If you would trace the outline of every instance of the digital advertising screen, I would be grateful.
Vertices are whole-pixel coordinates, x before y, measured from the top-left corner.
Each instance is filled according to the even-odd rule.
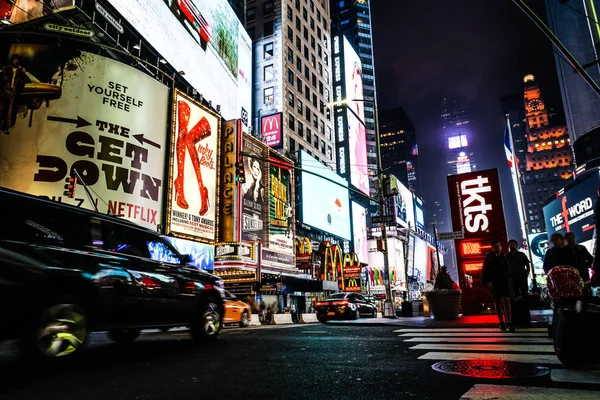
[[[430,263],[429,258],[428,243],[424,240],[419,237],[414,237],[414,255],[413,253],[414,260],[414,270],[413,277],[419,281],[424,282],[429,281],[428,266]]]
[[[283,161],[277,157],[272,156],[270,165],[269,194],[269,249],[276,250],[288,254],[294,254],[294,229],[295,221],[292,200],[292,191],[293,179],[290,167],[286,167],[287,162]]]
[[[107,0],[124,18],[128,22],[178,71],[183,71],[185,79],[207,100],[212,101],[213,107],[220,104],[222,116],[227,120],[241,118],[247,121],[247,115],[252,115],[251,107],[252,57],[252,42],[227,0]]]
[[[554,200],[543,207],[543,211],[548,237],[555,233],[559,233],[564,234],[568,232],[573,232],[579,243],[585,245],[591,253],[595,229],[595,213],[598,200],[598,192],[600,189],[600,173],[596,171],[590,174],[559,196]]]
[[[347,240],[351,240],[349,195],[347,186],[348,182],[339,176],[325,165],[309,155],[304,151],[300,151],[301,168],[301,198],[302,222],[313,227]]]
[[[359,257],[360,261],[364,263],[368,262],[369,252],[367,238],[367,210],[356,202],[352,202],[352,213],[353,235],[354,251]]]
[[[50,1],[26,0],[0,0],[0,19],[8,21],[9,24],[18,24],[32,20],[57,12],[74,7],[75,0],[54,0]]]
[[[187,264],[203,270],[212,271],[214,270],[214,246],[209,244],[172,237],[166,236],[165,239],[169,241],[179,252],[181,254],[185,254],[190,255],[191,260]]]
[[[549,246],[548,234],[545,232],[541,233],[537,233],[529,234],[528,237],[529,244],[531,248],[532,262],[536,275],[545,275],[545,272],[543,270],[543,263],[546,252],[548,250]]]
[[[12,111],[2,115],[8,134],[0,134],[0,186],[92,210],[96,204],[100,213],[116,215],[142,226],[155,230],[162,219],[167,151],[167,132],[169,104],[169,89],[155,79],[127,65],[98,55],[77,50],[69,46],[57,48],[39,44],[20,43],[6,46],[7,52],[0,55],[3,65],[7,65],[14,60],[14,78],[7,82],[15,96]],[[65,179],[76,176],[77,172],[83,180],[75,188],[74,199],[64,195]],[[7,110],[10,99],[0,94],[0,110]],[[81,183],[89,186],[93,198],[89,199]]]
[[[399,195],[401,203],[401,212],[405,218],[404,220],[409,228],[415,229],[416,225],[415,214],[415,209],[413,197],[413,193],[405,186],[402,183],[398,182],[399,188]]]
[[[415,226],[421,229],[425,229],[424,211],[423,206],[423,202],[420,198],[415,195],[414,197],[415,215]]]
[[[187,237],[212,241],[216,239],[218,199],[217,175],[218,167],[218,149],[221,121],[219,116],[181,92],[177,91],[174,96],[173,113],[173,123],[170,180],[169,212],[167,222],[167,232]]]
[[[242,151],[249,156],[243,157],[244,161],[244,166],[245,182],[240,185],[242,199],[241,200],[242,217],[241,220],[241,237],[242,241],[254,241],[258,240],[265,244],[267,223],[266,222],[266,216],[268,209],[268,205],[265,200],[267,195],[266,188],[268,178],[267,164],[263,161],[267,156],[267,148],[263,143],[248,134],[244,134],[242,141]]]
[[[456,136],[448,137],[448,149],[454,149],[466,147],[468,146],[468,141],[466,135],[458,135]]]
[[[364,193],[369,194],[369,180],[367,156],[366,133],[366,129],[364,123],[364,100],[362,74],[362,64],[360,58],[347,39],[343,36],[345,82],[345,90],[347,102],[348,140],[350,179],[351,183]]]

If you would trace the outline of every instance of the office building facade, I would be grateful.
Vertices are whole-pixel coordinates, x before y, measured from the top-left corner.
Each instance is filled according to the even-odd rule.
[[[331,36],[329,12],[329,2],[324,0],[311,1],[299,0],[246,0],[246,28],[254,42],[253,63],[255,77],[253,88],[253,134],[275,149],[292,157],[300,150],[305,150],[312,156],[335,170],[335,139],[333,131],[331,56]]]

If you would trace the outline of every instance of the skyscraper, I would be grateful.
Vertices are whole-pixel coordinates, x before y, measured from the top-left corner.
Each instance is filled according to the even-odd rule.
[[[246,27],[254,43],[253,66],[256,74],[253,89],[254,114],[253,118],[254,134],[272,147],[285,154],[293,155],[297,151],[303,149],[320,161],[327,163],[332,169],[336,169],[334,136],[333,131],[331,59],[331,38],[329,12],[329,2],[325,0],[312,1],[288,0],[256,0],[246,2]]]
[[[374,101],[376,97],[372,32],[371,23],[370,0],[330,0],[331,8],[331,25],[333,35],[342,34],[348,39],[358,54],[362,63],[363,81],[363,94],[365,99]],[[377,188],[377,156],[375,132],[375,119],[374,104],[368,100],[364,105],[365,122],[367,138],[367,158],[370,175],[371,194],[375,195]]]
[[[525,75],[524,80],[524,103],[525,107],[527,147],[525,179],[523,187],[523,193],[529,226],[532,231],[545,232],[545,226],[543,212],[543,202],[564,187],[573,174],[573,159],[567,127],[563,125],[551,126],[548,121],[548,111],[543,99],[540,89],[533,75]]]
[[[598,15],[596,11],[600,9],[600,0],[546,0],[546,6],[549,26],[578,62],[583,65],[587,72],[595,82],[600,83],[600,65],[597,61],[600,42],[600,32]],[[600,98],[577,73],[574,73],[572,66],[556,52],[555,60],[571,143],[586,132],[600,124]]]
[[[446,150],[447,174],[449,175],[472,172],[476,169],[476,165],[473,152],[469,144],[471,140],[470,121],[470,116],[468,110],[460,107],[458,101],[445,98],[442,101],[442,111],[441,115],[443,136]]]
[[[381,149],[382,166],[386,173],[396,176],[406,186],[417,193],[421,193],[420,183],[417,170],[418,160],[418,148],[416,135],[414,126],[403,108],[397,108],[379,112],[379,129]]]
[[[236,14],[242,23],[244,23],[244,15],[245,15],[244,11],[245,1],[243,0],[228,0],[229,3]]]

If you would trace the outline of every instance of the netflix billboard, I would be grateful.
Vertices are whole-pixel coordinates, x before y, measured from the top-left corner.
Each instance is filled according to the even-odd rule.
[[[489,242],[493,239],[500,240],[504,249],[507,249],[507,234],[498,172],[495,168],[476,172],[448,176],[448,186],[452,219],[453,231],[464,231],[464,239],[455,240],[456,255],[461,287],[466,284],[465,274],[473,276],[475,281],[480,279],[483,261],[490,248]]]

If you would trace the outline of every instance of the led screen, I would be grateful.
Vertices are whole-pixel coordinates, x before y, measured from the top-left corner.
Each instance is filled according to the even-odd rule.
[[[252,43],[243,26],[226,0],[107,0],[177,71],[184,71],[184,77],[204,98],[221,107],[221,114],[226,120],[240,118],[247,121],[247,115],[251,115],[251,89]]]
[[[348,111],[347,110],[349,154],[351,183],[365,193],[369,194],[369,183],[367,162],[366,131],[364,123],[364,102],[361,60],[345,37],[343,38],[344,54],[345,86]]]
[[[301,176],[301,186],[302,222],[311,226],[347,240],[351,240],[349,198],[346,180],[340,177],[326,166],[301,150],[300,155],[302,169]]]
[[[468,146],[468,143],[466,135],[459,135],[457,136],[453,136],[448,138],[448,148],[451,149],[466,147]]]
[[[424,217],[423,204],[422,200],[416,196],[414,196],[415,214],[415,223],[417,227],[421,229],[425,229],[424,223],[425,225]]]
[[[405,186],[399,182],[400,190],[399,189],[400,194],[399,195],[401,202],[401,211],[404,217],[404,221],[408,224],[409,227],[414,229],[416,225],[415,216],[415,209],[413,199],[413,193]]]
[[[368,255],[369,257],[367,238],[367,230],[366,209],[353,201],[352,203],[352,214],[353,234],[354,252],[359,256],[359,260],[364,263],[368,262]]]
[[[73,7],[74,5],[74,0],[54,0],[50,1],[14,0],[0,0],[0,17],[3,21],[3,23],[16,24],[25,22],[42,17],[49,14]]]
[[[424,282],[429,279],[428,272],[428,265],[430,265],[429,256],[428,246],[427,242],[419,237],[415,237],[414,252],[414,277],[419,281]]]

